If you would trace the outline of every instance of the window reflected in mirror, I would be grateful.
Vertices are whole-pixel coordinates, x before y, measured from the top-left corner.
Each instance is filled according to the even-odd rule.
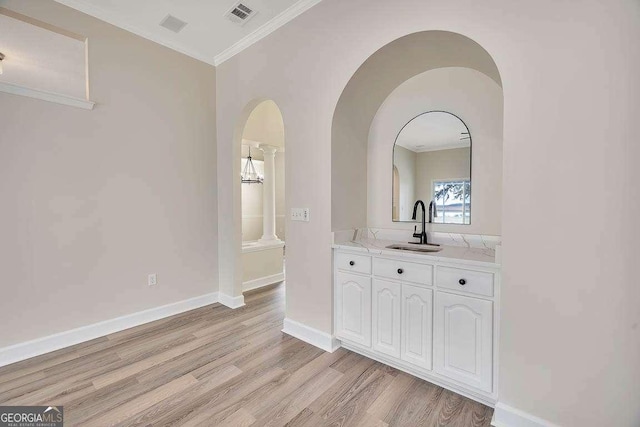
[[[454,114],[440,111],[433,111],[419,115],[407,123],[399,132],[394,145],[392,179],[392,220],[398,222],[407,221],[412,222],[413,207],[416,200],[422,200],[427,206],[432,200],[436,207],[433,222],[441,224],[458,224],[467,225],[471,223],[471,135],[465,123]]]
[[[447,181],[433,181],[433,199],[435,202],[437,213],[433,220],[434,223],[453,224],[470,224],[470,180]]]

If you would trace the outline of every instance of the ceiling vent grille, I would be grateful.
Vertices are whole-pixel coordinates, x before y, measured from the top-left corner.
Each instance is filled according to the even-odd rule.
[[[242,25],[246,24],[257,12],[249,7],[242,3],[236,3],[224,16],[236,24]]]
[[[161,22],[159,25],[173,32],[178,33],[187,25],[187,23],[171,15],[167,15]]]

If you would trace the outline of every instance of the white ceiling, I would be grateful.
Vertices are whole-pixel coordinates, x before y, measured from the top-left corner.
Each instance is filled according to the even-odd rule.
[[[86,99],[86,79],[85,42],[36,25],[8,16],[0,13],[0,26],[2,33],[0,40],[0,52],[4,53],[6,57],[3,61],[3,73],[0,77],[0,82],[38,90],[62,94],[81,99]]]
[[[467,128],[462,121],[452,114],[441,112],[431,112],[419,116],[410,121],[401,131],[397,137],[396,144],[415,152],[422,152],[456,148],[470,147],[470,143],[468,139],[464,140],[460,140]]]
[[[316,4],[322,0],[242,0],[243,4],[258,12],[243,26],[233,23],[224,16],[236,2],[232,0],[55,0],[61,3],[166,46],[213,65],[217,65],[267,35]],[[177,34],[158,25],[169,14],[189,24]]]

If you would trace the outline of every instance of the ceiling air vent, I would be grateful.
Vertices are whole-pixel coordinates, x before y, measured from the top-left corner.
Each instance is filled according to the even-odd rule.
[[[180,32],[187,24],[187,23],[171,15],[167,15],[161,22],[159,25],[167,29],[176,33]]]
[[[242,3],[236,3],[225,15],[228,19],[237,24],[243,25],[251,19],[257,12],[249,7]]]

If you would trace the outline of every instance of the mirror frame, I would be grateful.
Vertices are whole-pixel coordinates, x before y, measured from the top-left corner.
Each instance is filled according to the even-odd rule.
[[[430,110],[416,115],[404,124],[395,137],[392,152],[391,176],[392,180],[391,191],[391,219],[392,223],[418,223],[421,221],[415,220],[393,220],[393,173],[395,165],[395,148],[399,137],[405,127],[414,120],[421,116],[431,113],[444,113],[456,117],[463,124],[467,131],[469,136],[469,175],[471,194],[473,194],[472,166],[473,164],[472,158],[473,150],[473,144],[471,132],[465,121],[455,114],[442,110]],[[439,224],[437,225],[466,226],[471,225],[471,217],[470,215],[468,224]]]

